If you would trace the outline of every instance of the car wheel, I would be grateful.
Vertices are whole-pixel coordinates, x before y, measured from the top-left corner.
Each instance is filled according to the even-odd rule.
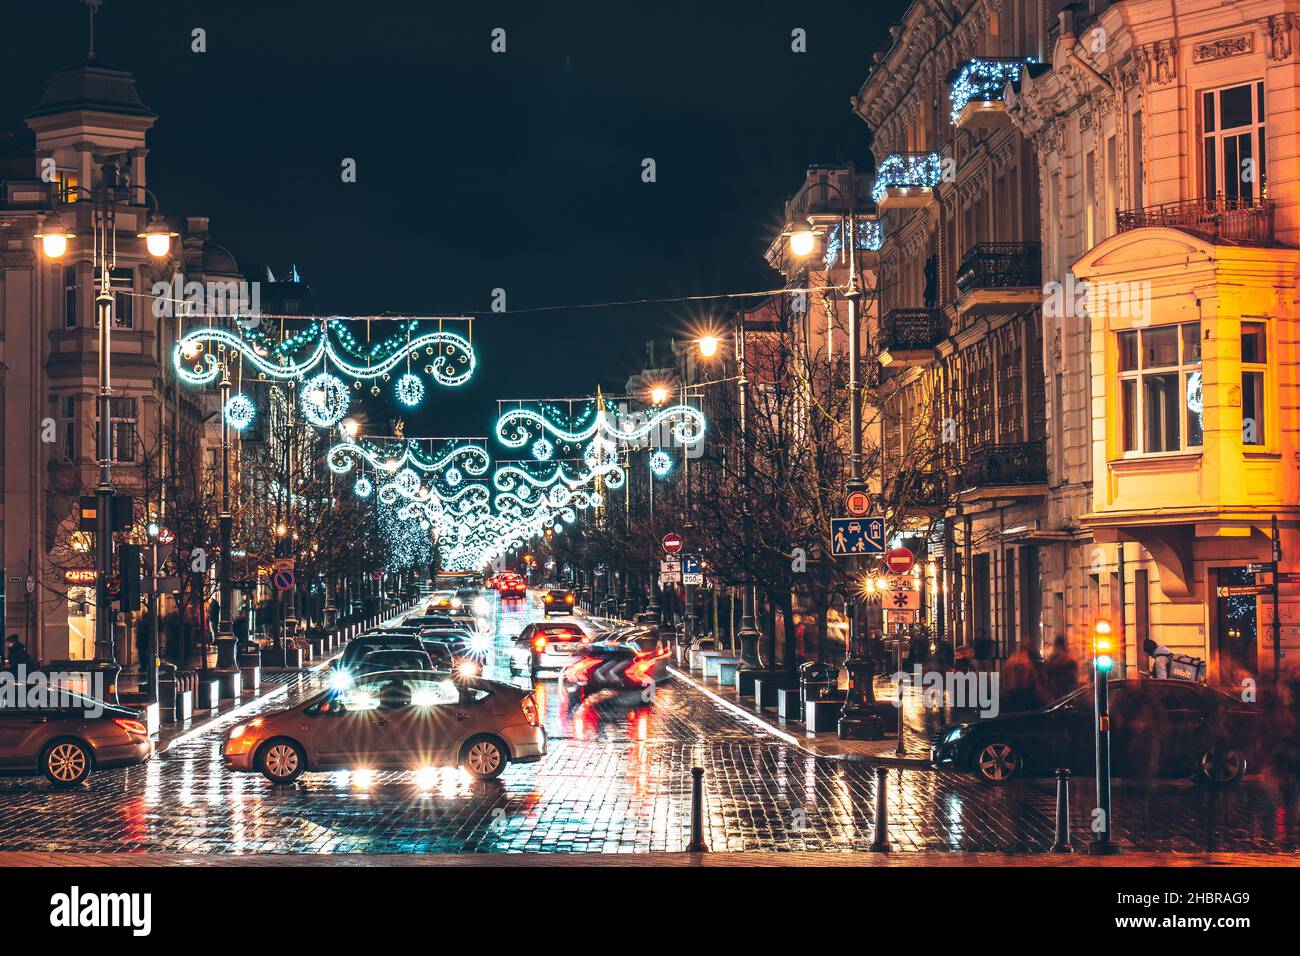
[[[1238,783],[1245,775],[1247,768],[1247,759],[1245,753],[1238,748],[1229,747],[1225,748],[1211,748],[1204,752],[1198,761],[1193,779],[1197,782],[1211,786],[1229,786]]]
[[[473,777],[478,780],[493,780],[500,776],[508,762],[508,752],[504,744],[500,739],[489,736],[479,736],[468,741],[462,751],[460,765]]]
[[[286,738],[277,738],[266,743],[257,752],[255,763],[257,768],[268,780],[277,785],[287,785],[297,780],[306,769],[306,755],[301,745]]]
[[[1015,745],[1004,739],[993,739],[982,743],[975,752],[972,763],[975,774],[982,782],[995,785],[1001,785],[1007,783],[1018,776],[1023,768],[1023,761]]]
[[[54,740],[45,750],[41,759],[41,772],[55,787],[70,787],[78,785],[88,777],[92,767],[92,758],[89,748],[84,742],[73,739]]]

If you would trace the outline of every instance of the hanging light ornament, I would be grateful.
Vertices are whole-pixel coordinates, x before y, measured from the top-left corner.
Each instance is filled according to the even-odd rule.
[[[653,453],[650,458],[650,466],[651,470],[656,477],[665,477],[671,472],[673,463],[671,457],[666,451],[658,450]]]
[[[304,415],[310,423],[319,427],[331,427],[343,419],[350,404],[350,395],[346,384],[332,373],[324,372],[308,381],[302,392],[301,405]]]
[[[546,461],[550,460],[554,453],[554,447],[552,443],[545,438],[539,438],[532,446],[532,452],[535,458],[540,461]]]
[[[408,371],[398,379],[395,390],[399,402],[408,407],[416,407],[422,400],[425,393],[425,387],[420,378]]]
[[[357,496],[363,498],[369,497],[373,490],[373,485],[369,478],[363,476],[359,476],[354,485],[354,491]]]
[[[249,397],[241,393],[237,393],[228,399],[225,409],[225,419],[229,426],[241,432],[253,422],[255,415],[255,406]]]

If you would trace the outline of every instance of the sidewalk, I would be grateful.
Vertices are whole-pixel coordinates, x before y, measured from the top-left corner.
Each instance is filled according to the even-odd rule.
[[[775,709],[757,710],[753,698],[741,698],[734,687],[722,687],[715,681],[705,681],[700,674],[692,674],[677,666],[669,668],[675,679],[708,697],[719,706],[805,753],[823,758],[930,771],[929,746],[935,730],[928,730],[926,725],[932,722],[922,708],[920,691],[912,688],[904,695],[905,755],[897,755],[897,735],[895,727],[886,727],[886,738],[875,741],[856,741],[842,740],[832,733],[813,734],[808,732],[802,722],[778,718]],[[895,692],[893,682],[877,681],[876,698],[881,701],[889,700]]]

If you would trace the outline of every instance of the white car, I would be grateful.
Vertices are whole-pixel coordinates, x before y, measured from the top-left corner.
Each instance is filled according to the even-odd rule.
[[[512,643],[508,650],[511,675],[526,674],[532,677],[542,670],[562,670],[584,653],[597,636],[583,626],[585,622],[573,619],[562,621],[549,621],[533,622],[526,625]]]

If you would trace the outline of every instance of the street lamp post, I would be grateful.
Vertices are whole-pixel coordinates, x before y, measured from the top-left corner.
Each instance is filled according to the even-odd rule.
[[[111,351],[114,310],[111,275],[116,266],[118,207],[135,187],[123,182],[116,160],[102,164],[100,185],[93,189],[82,186],[65,186],[66,191],[87,196],[91,201],[93,222],[92,267],[98,278],[95,306],[97,323],[98,371],[97,417],[98,422],[97,463],[100,478],[96,487],[96,584],[95,663],[107,673],[107,685],[115,688],[117,671],[114,620],[108,589],[113,572],[114,550],[113,546],[112,405]],[[42,251],[48,260],[60,260],[76,234],[66,229],[57,211],[46,218],[35,238],[41,240]],[[163,221],[149,213],[149,200],[157,201],[149,191],[144,189],[146,226],[136,237],[144,239],[148,254],[157,258],[167,257],[173,235]]]
[[[857,183],[856,166],[850,162],[848,168],[850,186],[847,195],[832,182],[826,181],[821,185],[834,191],[848,207],[841,219],[841,229],[849,271],[847,283],[842,293],[848,304],[848,323],[847,344],[849,356],[849,392],[850,474],[845,495],[866,490],[862,464],[861,382],[859,338],[861,291],[858,240]],[[849,593],[850,627],[849,653],[843,664],[849,676],[849,689],[838,726],[839,737],[846,739],[863,739],[875,734],[873,725],[879,722],[868,707],[867,692],[875,669],[866,651],[856,599],[851,589]],[[795,256],[802,258],[812,254],[816,244],[811,229],[795,231],[790,238],[790,249]],[[848,559],[850,573],[854,570],[854,559]]]
[[[232,617],[233,593],[231,577],[232,520],[230,500],[230,426],[227,413],[231,387],[229,371],[229,352],[223,356],[220,387],[221,401],[221,495],[219,517],[220,547],[219,584],[220,620],[216,639],[217,657],[216,667],[222,698],[231,699],[239,697],[241,690],[241,677],[236,660]]]

